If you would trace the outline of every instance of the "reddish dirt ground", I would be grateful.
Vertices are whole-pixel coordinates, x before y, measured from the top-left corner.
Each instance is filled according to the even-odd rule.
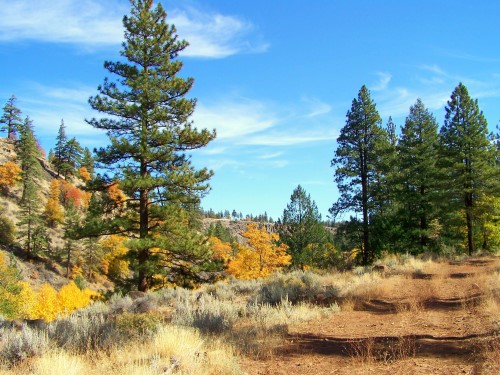
[[[334,374],[500,374],[500,302],[499,283],[500,257],[472,258],[454,263],[444,262],[415,275],[389,275],[382,281],[386,287],[375,296],[367,296],[365,300],[359,299],[348,309],[340,312],[319,320],[289,325],[288,334],[280,347],[268,358],[262,359],[242,358],[241,365],[246,373],[259,375]],[[487,345],[489,352],[483,349]]]

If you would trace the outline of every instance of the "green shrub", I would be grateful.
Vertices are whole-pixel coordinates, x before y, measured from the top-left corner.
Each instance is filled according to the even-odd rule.
[[[15,241],[16,235],[16,231],[14,223],[9,219],[3,216],[3,215],[1,216],[0,217],[0,244],[8,246],[13,245]]]
[[[118,333],[121,339],[120,341],[125,342],[129,340],[150,337],[156,333],[161,323],[160,318],[157,316],[149,314],[144,314],[124,313],[116,317],[115,326]]]

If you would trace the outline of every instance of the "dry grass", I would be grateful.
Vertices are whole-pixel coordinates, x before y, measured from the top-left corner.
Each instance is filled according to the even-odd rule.
[[[28,373],[36,375],[61,374],[134,374],[155,375],[172,373],[197,375],[214,374],[225,375],[242,374],[233,351],[229,346],[214,340],[207,340],[201,337],[200,333],[193,329],[170,326],[163,326],[150,341],[141,343],[131,343],[119,348],[115,348],[106,354],[74,355],[62,350],[50,352],[35,358],[29,362],[24,362],[19,365],[8,370],[3,370],[2,374],[11,374]]]
[[[84,359],[76,355],[72,355],[64,351],[61,350],[57,351],[51,352],[35,359],[30,367],[33,374],[40,375],[75,375],[84,374],[88,367],[88,365]]]

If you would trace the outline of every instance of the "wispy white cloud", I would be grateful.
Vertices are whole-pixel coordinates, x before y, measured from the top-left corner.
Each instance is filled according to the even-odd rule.
[[[419,67],[421,70],[428,71],[434,73],[438,75],[446,76],[447,74],[442,68],[435,64],[427,65],[428,64],[424,64],[419,66]]]
[[[171,21],[176,27],[180,35],[190,43],[189,47],[183,52],[183,56],[188,56],[220,58],[239,53],[252,53],[265,52],[270,45],[258,39],[251,41],[251,35],[255,33],[254,27],[251,23],[236,17],[219,14],[218,13],[202,12],[192,6],[185,9],[176,9],[171,12]]]
[[[86,45],[105,45],[121,43],[123,33],[121,19],[124,13],[128,11],[123,2],[111,0],[105,2],[93,0],[39,0],[35,2],[28,0],[18,0],[14,1],[0,0],[0,40],[6,41],[29,40],[37,40],[47,42],[72,43]]]
[[[74,85],[70,87],[59,87],[42,85],[31,81],[27,86],[28,88],[21,89],[19,95],[20,100],[19,105],[25,115],[29,115],[34,122],[36,134],[42,141],[46,147],[52,147],[55,141],[54,140],[62,119],[64,120],[68,137],[76,137],[83,145],[91,148],[105,144],[107,139],[103,131],[92,127],[85,122],[85,118],[90,118],[97,115],[90,107],[87,103],[87,99],[95,93],[95,89],[84,85]]]
[[[336,139],[338,135],[335,131],[328,131],[324,132],[320,131],[315,132],[311,131],[300,132],[286,131],[282,132],[270,132],[263,134],[254,135],[244,140],[243,144],[250,145],[275,146],[291,146],[295,145],[319,142],[330,141]]]
[[[238,100],[234,99],[222,100],[214,104],[199,104],[193,117],[196,125],[200,127],[217,130],[217,139],[222,140],[238,138],[244,137],[273,127],[278,121],[277,116],[267,107],[265,103],[249,99],[239,98]]]
[[[121,44],[123,37],[122,16],[130,12],[126,1],[110,0],[103,1],[95,0],[20,0],[13,1],[0,0],[0,41],[32,40],[45,42],[74,44],[89,49]],[[221,58],[239,53],[265,52],[269,45],[262,41],[253,24],[234,16],[229,16],[213,12],[202,12],[191,6],[183,9],[172,9],[166,21],[176,25],[180,37],[189,41],[190,46],[183,52],[183,56]]]
[[[469,61],[481,63],[495,63],[495,64],[500,62],[500,59],[489,56],[472,54],[461,51],[453,51],[449,50],[451,51],[444,51],[445,55],[456,59]]]
[[[209,145],[208,147],[203,149],[199,151],[197,151],[206,155],[220,155],[225,153],[227,149],[226,147],[212,147]]]
[[[204,160],[204,165],[208,168],[212,170],[217,171],[227,167],[234,169],[232,170],[240,171],[242,164],[242,163],[238,161],[233,158],[219,158],[215,159],[216,158],[212,159]]]
[[[316,98],[310,97],[303,97],[302,100],[309,108],[308,107],[308,112],[304,117],[310,118],[315,117],[329,113],[332,109],[331,105],[328,104]]]
[[[328,141],[336,138],[338,134],[334,128],[335,122],[329,114],[328,119],[316,120],[317,116],[328,114],[331,110],[330,106],[316,99],[302,99],[291,104],[286,105],[234,96],[209,103],[199,103],[193,118],[196,126],[210,129],[215,128],[217,132],[217,141],[225,147],[254,146],[289,146],[310,143]],[[276,157],[272,152],[268,157]]]
[[[371,90],[374,91],[379,91],[387,89],[388,85],[392,79],[392,75],[390,73],[382,72],[377,72],[377,74],[379,78],[378,82],[371,86]]]
[[[265,153],[257,157],[260,159],[273,159],[278,157],[284,154],[280,151],[276,152],[270,153]]]
[[[268,163],[269,167],[274,168],[283,168],[289,165],[290,164],[288,160],[273,160]]]
[[[416,79],[417,85],[408,85],[405,87],[388,85],[383,89],[376,92],[374,96],[378,109],[384,119],[389,116],[398,117],[406,116],[409,112],[409,108],[416,102],[417,98],[421,98],[427,108],[433,111],[439,111],[443,110],[454,88],[460,82],[464,83],[469,89],[471,96],[478,99],[500,97],[500,79],[493,77],[487,80],[481,80],[466,76],[453,74],[444,69],[440,66],[435,64],[421,65],[417,67]]]

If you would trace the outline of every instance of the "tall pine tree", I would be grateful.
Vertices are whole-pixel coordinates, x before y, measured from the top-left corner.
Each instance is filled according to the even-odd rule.
[[[167,15],[160,3],[153,9],[153,0],[131,0],[131,16],[124,16],[125,40],[121,54],[127,61],[105,62],[104,66],[117,80],[113,81],[107,79],[98,87],[99,95],[88,99],[92,108],[112,116],[105,118],[88,120],[93,127],[106,130],[111,142],[109,146],[96,151],[97,160],[112,169],[128,199],[123,206],[123,214],[115,216],[117,230],[133,239],[129,244],[138,289],[144,291],[150,287],[153,277],[160,269],[175,263],[175,272],[194,259],[202,258],[204,253],[185,248],[184,255],[178,245],[176,254],[168,252],[170,228],[163,227],[167,220],[174,221],[168,212],[173,212],[169,205],[191,204],[198,201],[209,189],[208,181],[213,173],[207,169],[195,170],[185,152],[203,147],[215,138],[215,132],[195,128],[190,120],[197,101],[186,98],[193,84],[193,79],[179,76],[183,63],[176,57],[188,46],[187,42],[178,38],[175,27],[166,23]],[[185,246],[198,246],[194,242]]]
[[[16,149],[21,168],[21,173],[23,189],[21,203],[21,212],[19,224],[20,228],[19,235],[25,239],[25,245],[26,255],[28,259],[32,257],[33,236],[37,229],[41,224],[39,209],[39,197],[37,193],[38,189],[36,184],[41,172],[41,166],[38,158],[40,153],[38,147],[36,139],[34,135],[32,122],[27,116],[24,123],[18,127],[20,137],[16,144]]]
[[[337,141],[338,146],[331,164],[335,169],[335,179],[340,195],[339,199],[329,210],[334,217],[343,212],[360,212],[362,216],[362,255],[363,263],[367,264],[373,259],[374,255],[370,239],[370,217],[378,205],[375,200],[377,194],[375,183],[379,174],[377,167],[380,163],[380,141],[388,139],[387,134],[381,127],[381,118],[366,86],[362,86],[357,98],[353,99],[351,108],[347,114],[346,125],[342,128]]]
[[[412,107],[403,127],[401,137],[398,146],[398,171],[396,185],[398,189],[397,196],[399,211],[398,217],[406,240],[404,246],[408,249],[423,251],[430,245],[430,222],[437,219],[437,209],[439,197],[439,182],[440,174],[436,164],[438,160],[439,152],[438,123],[419,98],[416,102]]]
[[[23,202],[26,197],[26,193],[29,187],[28,184],[34,184],[38,178],[42,170],[38,157],[40,156],[40,150],[39,152],[37,141],[34,135],[32,120],[27,116],[22,124],[19,128],[20,138],[16,144],[16,149],[21,169],[21,174],[23,187],[22,200]]]
[[[62,118],[61,122],[56,139],[56,143],[54,151],[54,155],[52,159],[52,162],[57,172],[58,176],[66,169],[65,160],[65,153],[67,141],[67,137],[65,129],[65,124]]]
[[[475,251],[474,228],[477,217],[477,204],[479,199],[493,188],[498,179],[498,169],[493,162],[494,158],[493,146],[488,137],[488,129],[487,122],[482,112],[479,108],[478,102],[470,97],[466,86],[460,83],[453,92],[445,108],[445,122],[440,132],[441,156],[442,165],[446,174],[448,201],[452,208],[463,211],[467,235],[467,248],[469,255]]]

